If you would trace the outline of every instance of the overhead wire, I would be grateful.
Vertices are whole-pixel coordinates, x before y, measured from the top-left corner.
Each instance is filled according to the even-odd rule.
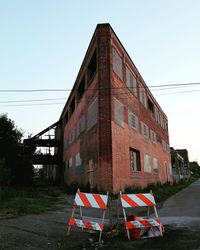
[[[74,89],[0,89],[0,92],[56,92],[71,91]],[[200,85],[200,82],[195,82],[197,83],[182,83],[172,84],[156,85],[149,85],[148,88],[155,88],[160,87],[158,88],[172,87],[183,86]],[[114,89],[119,89],[128,88],[125,86],[123,87],[109,87],[107,88]],[[92,88],[88,88],[88,90],[95,90]],[[140,87],[138,88],[142,88],[144,87]],[[100,89],[99,87],[98,89]]]
[[[61,98],[52,98],[36,99],[16,100],[0,101],[0,107],[16,107],[31,106],[50,105],[56,105],[60,104],[64,105],[66,103],[58,102],[42,103],[38,104],[36,103],[32,104],[32,102],[41,102],[50,101],[63,100],[67,100],[68,97],[64,98],[63,97]],[[195,85],[199,85],[200,83],[184,83],[182,84],[170,84],[151,86],[152,87],[162,87],[160,86],[164,87],[160,89],[150,90],[152,91],[165,90],[163,91],[171,89],[172,90],[176,88],[180,88],[187,87]],[[109,88],[115,90],[113,89],[119,90],[126,89],[127,91],[121,91],[118,93],[111,93],[111,95],[117,96],[121,96],[129,94],[131,93],[126,92],[130,89],[126,86],[122,87],[117,87]],[[154,95],[158,96],[163,95],[167,95],[183,93],[198,92],[200,91],[199,89],[195,89],[191,90],[181,91],[164,93],[154,94]],[[39,89],[37,90],[6,90],[9,91],[16,91],[20,92],[27,91],[53,91],[57,91],[58,89]],[[96,90],[95,88],[91,89],[88,88],[87,90]],[[121,97],[121,99],[125,99],[129,97],[128,96],[125,98]],[[107,88],[98,88],[102,90]],[[22,104],[14,104],[16,103],[24,103]],[[63,91],[63,89],[58,90],[61,91]],[[9,103],[14,103],[10,105],[9,104]],[[0,92],[2,91],[1,89]]]

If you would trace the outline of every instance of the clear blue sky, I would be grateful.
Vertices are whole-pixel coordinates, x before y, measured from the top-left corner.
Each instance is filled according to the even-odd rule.
[[[122,1],[106,0],[97,1],[87,0],[82,1],[50,0],[0,0],[0,89],[32,89],[49,88],[70,89],[73,85],[89,43],[97,23],[109,22],[131,57],[148,85],[154,85],[194,82],[200,82],[200,0],[126,0]],[[200,102],[200,86],[196,86],[152,92],[167,115],[169,121],[170,145],[176,148],[188,148],[190,160],[200,160],[199,142],[200,138],[199,128],[200,118],[199,114]],[[59,119],[64,104],[57,104],[38,106],[8,106],[3,101],[52,98],[67,98],[69,92],[37,93],[0,93],[0,114],[7,113],[9,117],[15,121],[16,125],[24,130],[25,134],[31,133],[36,134]],[[199,90],[195,92],[173,94],[184,90]],[[48,103],[64,103],[64,100],[48,101]]]

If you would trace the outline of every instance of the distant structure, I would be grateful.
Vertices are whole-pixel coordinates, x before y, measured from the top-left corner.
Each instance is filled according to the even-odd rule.
[[[188,151],[185,149],[174,149],[172,146],[170,149],[171,154],[172,168],[172,172],[173,180],[178,181],[185,178],[189,178],[190,176],[190,169],[189,162]]]
[[[103,191],[109,191],[115,193],[123,189],[127,186],[137,186],[144,187],[151,183],[155,183],[159,182],[164,183],[172,181],[171,161],[169,145],[168,128],[168,122],[167,117],[151,93],[130,57],[113,30],[109,24],[99,24],[96,28],[72,90],[65,106],[61,114],[59,123],[56,129],[56,139],[63,142],[63,147],[56,150],[57,154],[62,156],[63,163],[62,168],[62,173],[65,183],[69,184],[73,182],[77,182],[81,185],[85,185],[89,183],[91,188],[96,188]]]

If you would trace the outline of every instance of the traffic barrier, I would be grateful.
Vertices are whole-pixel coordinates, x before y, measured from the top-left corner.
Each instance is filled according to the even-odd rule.
[[[78,189],[73,202],[73,207],[71,216],[68,225],[67,235],[69,235],[72,226],[78,227],[84,229],[92,230],[100,232],[99,237],[99,243],[101,240],[102,234],[104,227],[105,214],[106,210],[108,207],[108,203],[109,197],[108,193],[105,195],[100,194],[84,193],[79,191],[81,190]],[[101,219],[100,223],[88,220],[89,219],[86,220],[83,218],[82,207],[84,207],[100,209],[103,211],[102,218],[94,218],[97,219]],[[75,218],[74,216],[76,207],[80,207],[80,218]],[[110,205],[109,207],[109,213],[110,211]]]
[[[127,234],[128,239],[134,238],[149,238],[154,237],[163,236],[163,226],[160,221],[158,217],[158,215],[156,207],[156,203],[154,198],[153,193],[133,194],[123,194],[120,190],[119,200],[121,203],[125,223],[125,227]],[[135,216],[129,216],[127,219],[126,213],[126,209],[129,208],[133,208],[136,207],[146,207],[148,208],[147,213],[147,217],[144,218]],[[149,218],[150,207],[153,207],[156,218],[155,219],[151,218]],[[119,205],[118,207],[118,222],[119,220]]]

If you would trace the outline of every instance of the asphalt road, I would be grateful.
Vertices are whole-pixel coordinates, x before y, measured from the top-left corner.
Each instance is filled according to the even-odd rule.
[[[78,229],[73,229],[69,238],[65,236],[67,224],[71,211],[71,205],[66,205],[64,200],[63,202],[58,210],[38,215],[30,215],[9,219],[0,219],[0,250],[20,250],[65,249],[69,250],[72,249],[95,249],[94,244],[88,241],[88,238],[94,238],[94,242],[98,238],[94,235],[90,235]],[[103,236],[104,242],[102,249],[153,249],[171,249],[179,249],[184,250],[193,249],[200,249],[200,180],[198,180],[185,189],[168,199],[164,204],[162,208],[158,210],[158,213],[162,223],[166,225],[166,232],[162,238],[134,241],[128,241],[123,232],[118,236],[114,238],[107,238],[105,235]],[[66,195],[66,200],[72,200],[72,197]],[[87,215],[92,216],[92,214]]]
[[[167,224],[175,226],[184,226],[188,227],[192,229],[196,229],[194,228],[200,229],[200,179],[193,183],[188,187],[179,192],[170,198],[165,202],[163,206],[158,212],[160,218],[163,223],[163,224]]]

